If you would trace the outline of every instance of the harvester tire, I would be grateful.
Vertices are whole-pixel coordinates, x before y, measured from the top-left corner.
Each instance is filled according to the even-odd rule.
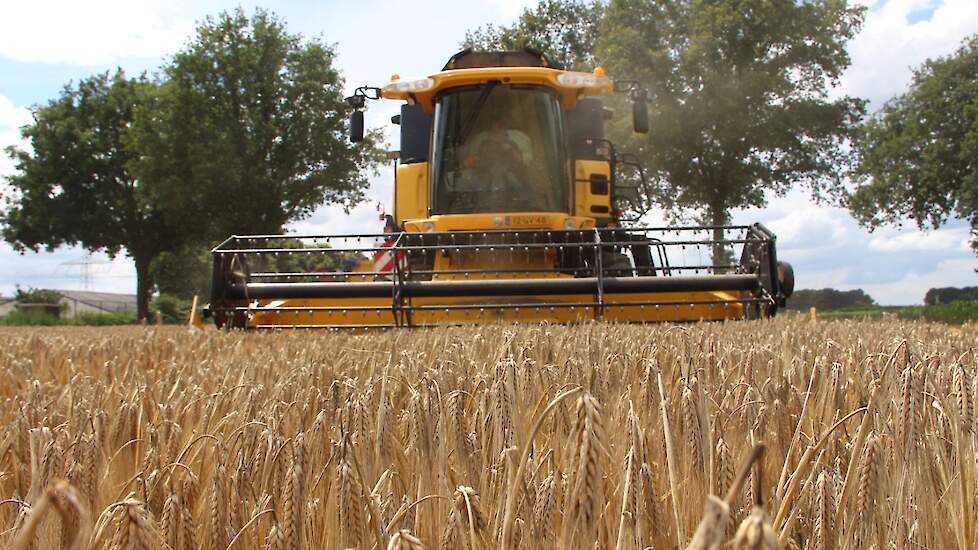
[[[631,262],[627,255],[618,252],[606,253],[602,258],[602,270],[604,276],[619,277],[630,277],[634,274]]]
[[[777,274],[779,282],[779,285],[783,294],[784,298],[789,298],[793,293],[795,282],[793,267],[788,262],[777,261]]]
[[[636,275],[641,276],[655,276],[656,272],[652,257],[651,246],[647,244],[632,244],[631,249]],[[629,240],[636,241],[641,239],[641,235],[632,235]]]

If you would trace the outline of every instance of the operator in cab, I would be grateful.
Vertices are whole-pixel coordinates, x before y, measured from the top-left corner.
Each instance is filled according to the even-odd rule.
[[[518,194],[524,192],[524,186],[527,179],[527,168],[531,156],[529,139],[524,132],[517,129],[508,129],[500,119],[492,122],[491,127],[473,140],[472,147],[477,153],[466,158],[466,165],[477,172],[477,179],[483,180],[483,189],[488,192]]]
[[[436,104],[433,169],[434,173],[435,197],[434,212],[446,214],[493,212],[565,211],[567,179],[560,139],[561,112],[555,97],[537,88],[491,84],[483,87],[448,94]]]

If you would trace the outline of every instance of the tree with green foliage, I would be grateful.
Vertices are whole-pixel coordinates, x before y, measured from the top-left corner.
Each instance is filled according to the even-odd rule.
[[[17,303],[22,304],[59,304],[62,298],[61,294],[54,290],[34,288],[29,288],[25,290],[17,286],[14,297]]]
[[[191,301],[163,292],[154,300],[153,305],[154,310],[160,315],[161,321],[165,324],[182,324],[188,322],[191,306]]]
[[[160,295],[169,295],[187,300],[192,299],[194,295],[203,297],[208,295],[211,282],[212,257],[209,248],[198,243],[194,243],[175,250],[163,252],[154,262],[152,266],[153,277]]]
[[[660,185],[651,199],[678,219],[696,211],[701,222],[717,226],[729,223],[731,209],[764,206],[770,192],[780,196],[801,183],[807,185],[816,196],[837,196],[853,159],[848,145],[864,113],[864,101],[850,96],[832,100],[827,95],[851,62],[845,46],[861,27],[865,9],[843,0],[779,0],[764,2],[737,0],[611,0],[606,4],[564,0],[546,0],[506,28],[484,27],[468,35],[468,43],[483,48],[532,46],[555,49],[576,68],[587,69],[600,62],[616,79],[637,80],[650,94],[651,133],[635,137],[623,123],[611,132],[622,148],[633,151]],[[567,13],[577,17],[573,25],[568,25]]]
[[[851,5],[848,0],[778,0],[762,2],[739,0],[610,0],[600,25],[599,56],[611,74],[640,81],[650,94],[650,134],[630,138],[630,144],[651,172],[660,174],[670,202],[662,205],[673,212],[694,209],[705,224],[718,225],[729,223],[731,209],[764,206],[770,193],[781,195],[803,183],[817,196],[839,191],[851,160],[848,144],[864,112],[864,101],[847,96],[832,100],[827,96],[851,62],[845,45],[860,29],[866,8]]]
[[[567,69],[590,71],[595,65],[595,52],[598,33],[596,22],[600,20],[604,5],[600,2],[589,2],[578,0],[543,0],[534,7],[524,9],[513,25],[500,27],[489,24],[467,33],[463,46],[485,51],[511,51],[532,48],[543,52],[558,65]]]
[[[953,287],[931,288],[926,292],[924,299],[924,305],[930,305],[949,304],[958,301],[978,301],[978,286],[970,287]]]
[[[280,233],[286,223],[305,217],[325,201],[350,207],[360,201],[366,184],[365,172],[383,158],[375,135],[356,147],[346,141],[342,78],[332,66],[334,51],[320,42],[289,33],[282,21],[260,9],[249,20],[240,9],[207,19],[197,30],[197,38],[165,67],[166,78],[156,104],[148,107],[136,126],[137,144],[144,155],[135,169],[146,177],[165,183],[157,200],[179,216],[182,224],[193,228],[198,238],[187,246],[163,253],[152,267],[161,293],[188,299],[206,293],[210,283],[210,246],[233,234]]]
[[[848,197],[848,205],[855,218],[870,228],[911,218],[922,229],[939,227],[953,217],[969,220],[973,233],[972,246],[978,254],[978,120],[978,34],[971,37],[952,55],[927,61],[914,71],[910,89],[889,101],[865,123],[856,142],[861,157],[855,175],[856,185]]]
[[[59,318],[61,314],[68,310],[68,304],[62,302],[62,295],[56,291],[47,289],[31,288],[24,290],[17,285],[15,292],[16,310],[21,314],[31,318],[38,316],[47,316]]]
[[[805,311],[814,306],[819,310],[829,310],[852,307],[869,307],[877,305],[875,300],[861,289],[842,291],[830,288],[823,289],[804,289],[796,290],[788,301],[786,308],[792,310]]]
[[[306,217],[324,203],[337,203],[349,207],[362,200],[367,181],[365,171],[383,157],[373,138],[355,148],[345,137],[346,108],[343,99],[343,80],[333,65],[335,52],[321,41],[290,33],[281,20],[259,8],[250,19],[240,9],[203,20],[190,44],[176,54],[163,70],[165,80],[155,103],[146,106],[136,125],[134,145],[142,154],[133,169],[144,178],[160,182],[157,202],[169,212],[179,213],[181,225],[193,228],[201,243],[211,245],[233,234],[280,233],[287,223]]]
[[[382,158],[373,136],[359,148],[346,143],[342,77],[332,66],[334,51],[317,39],[309,40],[287,32],[282,21],[259,9],[250,20],[239,10],[204,20],[192,42],[167,64],[158,80],[128,78],[122,73],[98,75],[66,87],[59,98],[34,110],[34,122],[22,130],[32,150],[7,149],[19,172],[8,179],[11,189],[0,217],[3,238],[22,251],[77,245],[114,255],[124,251],[136,264],[138,317],[147,318],[155,278],[159,278],[167,289],[200,290],[202,275],[199,269],[192,277],[179,273],[180,261],[198,259],[213,243],[236,233],[280,233],[286,223],[305,217],[323,203],[338,203],[348,207],[360,201],[367,183],[364,171]]]
[[[30,151],[11,147],[6,150],[14,160],[17,173],[7,178],[11,192],[0,215],[3,238],[20,251],[53,250],[62,245],[79,245],[91,251],[106,251],[111,257],[123,251],[133,260],[136,269],[138,316],[147,318],[152,285],[150,265],[162,251],[185,238],[187,229],[168,222],[151,186],[136,176],[130,168],[140,155],[130,147],[129,140],[136,110],[157,92],[157,84],[144,78],[128,78],[121,70],[112,75],[105,73],[81,80],[77,85],[67,85],[58,98],[33,109],[33,121],[22,129],[22,136],[30,142]]]

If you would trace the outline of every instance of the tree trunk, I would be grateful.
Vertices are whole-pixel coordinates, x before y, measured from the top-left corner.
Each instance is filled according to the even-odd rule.
[[[713,227],[712,232],[712,238],[714,242],[712,245],[712,260],[715,274],[725,273],[728,269],[719,266],[729,264],[731,260],[731,252],[721,241],[725,238],[723,226],[728,223],[729,217],[727,212],[720,202],[711,205],[708,209],[708,215],[710,222]]]
[[[137,309],[137,316],[139,320],[144,320],[149,321],[150,312],[149,310],[152,285],[150,270],[150,264],[152,259],[149,257],[133,256],[137,275],[137,289],[136,293]]]

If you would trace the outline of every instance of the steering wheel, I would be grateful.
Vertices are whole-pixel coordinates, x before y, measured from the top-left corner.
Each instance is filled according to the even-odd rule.
[[[447,198],[449,209],[456,212],[461,211],[467,212],[478,211],[478,193],[474,191],[451,191]]]

